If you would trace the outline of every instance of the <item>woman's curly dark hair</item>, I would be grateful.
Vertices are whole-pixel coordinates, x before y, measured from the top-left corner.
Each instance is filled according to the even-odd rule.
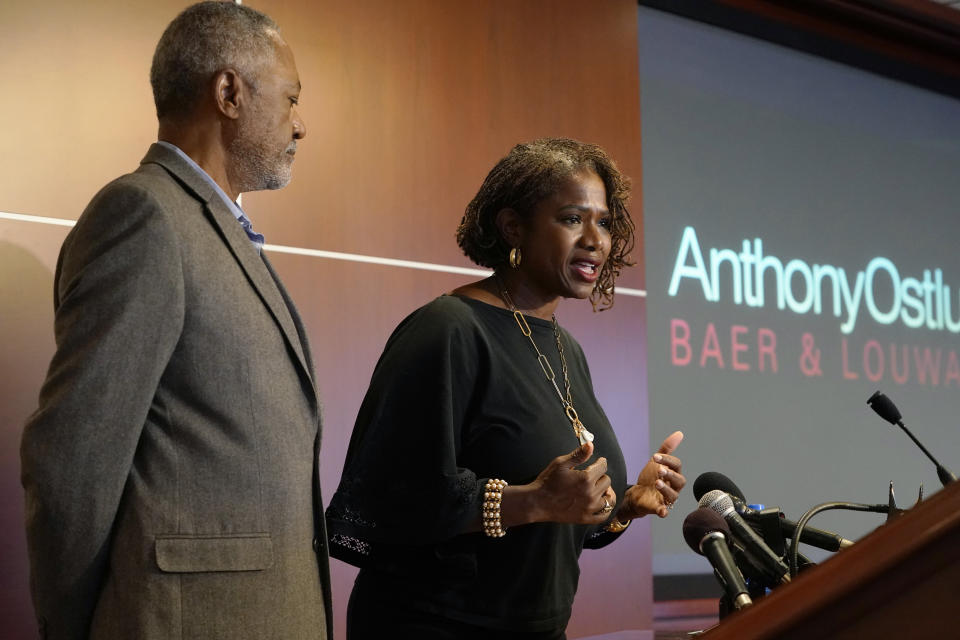
[[[609,255],[602,268],[590,300],[595,310],[609,309],[613,304],[614,283],[622,267],[634,265],[629,256],[634,246],[634,224],[626,207],[630,192],[630,179],[621,174],[613,160],[599,146],[564,138],[542,138],[529,143],[518,144],[495,165],[468,206],[456,232],[457,241],[466,256],[480,266],[498,269],[507,264],[510,247],[503,240],[495,223],[496,214],[503,209],[513,209],[523,218],[530,216],[538,203],[555,193],[565,179],[584,170],[595,172],[604,183],[611,220],[610,230],[612,242]]]

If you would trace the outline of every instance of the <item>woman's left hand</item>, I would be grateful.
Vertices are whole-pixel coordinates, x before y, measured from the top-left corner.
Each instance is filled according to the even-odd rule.
[[[617,519],[622,522],[650,514],[655,514],[662,518],[666,518],[686,481],[681,472],[682,464],[680,459],[671,455],[683,439],[683,432],[676,431],[665,439],[657,452],[651,458],[640,473],[636,484],[628,488],[621,505],[617,512]]]

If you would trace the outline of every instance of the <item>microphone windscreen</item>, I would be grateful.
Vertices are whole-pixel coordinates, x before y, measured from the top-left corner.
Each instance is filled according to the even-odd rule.
[[[894,425],[898,424],[902,418],[900,412],[891,400],[880,391],[878,390],[868,399],[867,403],[880,417]]]
[[[718,472],[710,471],[702,474],[696,479],[693,485],[693,491],[694,495],[698,501],[707,493],[714,490],[720,490],[733,496],[745,503],[746,499],[739,487],[728,477]]]
[[[723,518],[715,512],[708,508],[698,508],[687,516],[682,525],[684,538],[689,546],[697,553],[702,555],[700,548],[700,543],[707,534],[716,531],[722,532],[729,540],[730,534],[729,527]]]
[[[702,496],[699,502],[699,507],[711,509],[723,517],[728,513],[734,511],[735,507],[731,498],[726,492],[719,490],[712,490]]]

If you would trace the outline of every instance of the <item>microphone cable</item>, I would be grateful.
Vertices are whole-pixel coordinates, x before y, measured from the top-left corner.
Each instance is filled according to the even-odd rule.
[[[797,522],[795,534],[791,541],[789,553],[790,559],[789,565],[791,578],[795,578],[798,572],[798,550],[801,533],[808,522],[813,516],[824,511],[837,509],[866,512],[883,513],[889,513],[890,509],[888,505],[873,504],[875,505],[846,502],[828,502],[817,505],[806,512]]]

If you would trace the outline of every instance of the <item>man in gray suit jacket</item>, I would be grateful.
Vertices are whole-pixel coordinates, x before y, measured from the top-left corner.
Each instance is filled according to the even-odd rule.
[[[65,241],[55,274],[56,351],[40,396],[40,407],[25,427],[21,450],[33,599],[43,638],[213,639],[330,637],[329,574],[317,464],[320,431],[319,404],[305,331],[281,283],[260,250],[263,241],[235,203],[240,192],[283,187],[290,179],[294,153],[306,130],[295,109],[301,86],[292,53],[269,17],[234,3],[208,2],[190,7],[169,25],[156,48],[151,75],[159,121],[159,137],[135,172],[111,182],[94,197]]]

